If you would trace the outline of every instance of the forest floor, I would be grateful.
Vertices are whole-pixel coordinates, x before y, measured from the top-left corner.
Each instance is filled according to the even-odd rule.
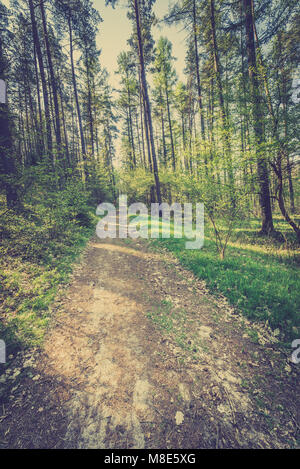
[[[292,364],[286,351],[281,349],[276,337],[270,330],[252,323],[231,307],[224,297],[210,294],[204,282],[182,267],[177,259],[161,246],[153,246],[145,240],[105,240],[93,239],[88,245],[70,281],[54,305],[54,314],[42,349],[37,349],[18,354],[1,380],[10,385],[6,403],[0,411],[0,447],[6,448],[296,448],[300,444],[299,365]]]

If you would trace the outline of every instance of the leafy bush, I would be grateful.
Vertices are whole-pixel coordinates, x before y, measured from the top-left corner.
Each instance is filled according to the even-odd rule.
[[[5,339],[10,353],[16,348],[31,344],[38,344],[43,336],[49,316],[49,308],[56,295],[58,286],[66,281],[72,269],[72,263],[91,234],[96,220],[93,214],[97,203],[91,204],[92,197],[91,192],[87,190],[80,178],[74,175],[64,182],[63,188],[53,184],[53,175],[50,176],[43,166],[38,166],[30,169],[30,174],[24,177],[23,183],[27,190],[23,198],[23,210],[18,212],[10,210],[0,209],[0,262],[0,301],[1,305],[0,320],[0,337]]]

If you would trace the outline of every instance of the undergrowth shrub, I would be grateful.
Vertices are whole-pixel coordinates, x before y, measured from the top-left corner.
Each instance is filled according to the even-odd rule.
[[[49,307],[55,298],[59,287],[67,281],[75,259],[91,235],[96,224],[95,209],[99,200],[94,199],[92,193],[82,181],[80,177],[73,174],[61,184],[59,180],[53,183],[53,175],[40,166],[30,169],[30,177],[25,177],[23,182],[26,189],[22,202],[22,211],[5,210],[4,199],[0,201],[0,338],[6,341],[9,353],[20,348],[41,343],[50,315]]]

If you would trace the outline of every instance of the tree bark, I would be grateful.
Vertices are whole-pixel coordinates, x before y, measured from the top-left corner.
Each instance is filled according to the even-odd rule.
[[[193,30],[194,36],[195,58],[196,72],[197,84],[198,102],[199,106],[200,116],[201,130],[201,134],[203,142],[205,142],[206,138],[205,133],[205,127],[203,111],[202,94],[202,90],[200,77],[199,62],[198,44],[197,31],[197,23],[196,4],[196,0],[193,0]]]
[[[34,9],[33,0],[28,0],[29,5],[32,28],[33,39],[38,60],[43,92],[44,105],[46,124],[47,146],[48,153],[50,156],[53,169],[54,169],[54,161],[52,153],[52,138],[51,121],[48,91],[44,65],[43,60],[40,42],[36,21]]]
[[[47,22],[45,10],[44,5],[44,1],[42,0],[40,3],[40,8],[43,26],[44,35],[47,57],[48,63],[51,82],[51,86],[53,95],[54,108],[55,112],[55,120],[56,124],[55,128],[56,140],[58,151],[60,151],[62,142],[61,137],[61,132],[60,113],[59,108],[57,86],[54,71],[51,52],[47,28]]]
[[[171,145],[172,162],[174,172],[176,169],[176,160],[175,156],[174,143],[172,125],[170,111],[169,95],[168,91],[168,87],[167,83],[165,83],[166,95],[166,102],[168,119],[170,135]]]
[[[69,33],[70,53],[71,67],[72,75],[72,79],[74,94],[76,106],[78,121],[80,136],[82,155],[84,162],[86,159],[86,153],[84,133],[83,130],[81,113],[78,94],[76,76],[75,71],[73,51],[73,35],[72,28],[71,17],[70,14],[68,19]],[[85,174],[88,178],[88,172],[85,164],[84,166],[85,170]]]
[[[224,149],[226,158],[226,162],[227,170],[229,178],[231,196],[231,203],[234,209],[236,205],[234,181],[234,177],[232,165],[231,150],[231,145],[229,133],[229,128],[228,115],[226,111],[224,97],[222,80],[221,75],[221,68],[217,41],[215,21],[215,5],[214,0],[210,0],[210,18],[212,41],[212,49],[214,65],[218,90],[220,110],[221,110],[221,118],[224,134]]]
[[[148,88],[147,84],[144,57],[143,45],[141,31],[141,22],[140,15],[139,0],[134,0],[134,6],[135,16],[137,31],[138,45],[139,59],[141,79],[142,90],[142,94],[145,104],[146,111],[148,123],[152,157],[155,182],[157,199],[158,203],[161,204],[161,194],[159,177],[158,170],[155,147],[153,134],[153,130],[151,110],[150,102],[148,92]]]
[[[259,187],[259,193],[262,221],[261,233],[268,234],[274,230],[270,197],[269,177],[266,159],[264,155],[261,154],[261,148],[264,143],[264,138],[263,115],[257,68],[256,51],[254,39],[254,21],[252,0],[243,0],[245,19],[246,43],[248,62],[248,70],[250,81],[252,109],[254,131],[256,142],[256,147],[257,167]]]
[[[8,209],[17,209],[21,206],[17,187],[15,181],[17,174],[15,159],[15,155],[13,150],[13,146],[11,128],[11,120],[8,107],[6,89],[5,72],[6,66],[3,54],[2,43],[1,36],[0,39],[0,74],[1,86],[4,86],[5,98],[3,103],[0,102],[0,164],[1,172],[6,176],[5,183],[6,203]]]

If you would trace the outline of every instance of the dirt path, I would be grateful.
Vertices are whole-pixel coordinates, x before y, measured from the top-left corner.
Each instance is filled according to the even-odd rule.
[[[296,447],[299,436],[299,416],[297,412],[297,392],[299,397],[298,370],[276,346],[274,337],[263,331],[255,329],[229,306],[224,299],[212,297],[203,284],[182,268],[169,253],[154,251],[143,241],[95,240],[89,245],[62,300],[55,305],[54,319],[49,330],[44,351],[30,354],[16,360],[15,370],[21,370],[22,378],[11,391],[9,402],[3,407],[0,419],[0,445],[5,448],[246,448]]]

